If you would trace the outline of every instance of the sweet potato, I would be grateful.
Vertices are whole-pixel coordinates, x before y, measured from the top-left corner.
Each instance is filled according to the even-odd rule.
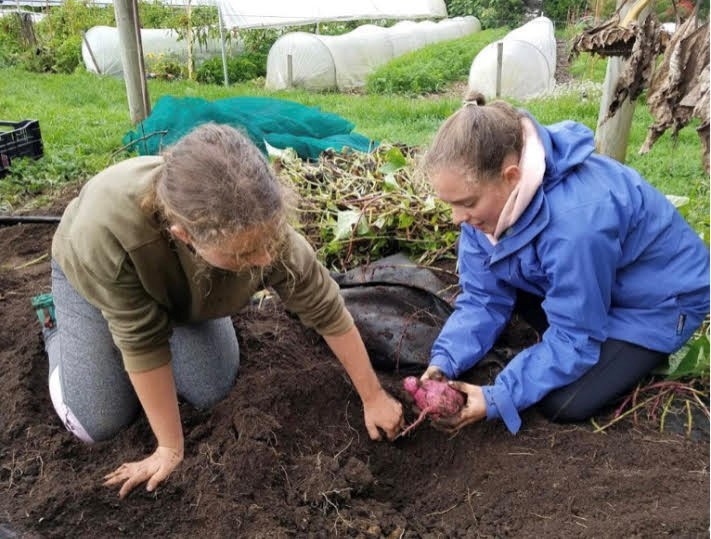
[[[421,411],[418,418],[399,435],[404,435],[424,420],[428,415],[435,419],[456,415],[465,404],[465,395],[451,387],[446,382],[429,379],[422,381],[413,376],[408,376],[403,382],[404,389],[412,396],[416,405]]]

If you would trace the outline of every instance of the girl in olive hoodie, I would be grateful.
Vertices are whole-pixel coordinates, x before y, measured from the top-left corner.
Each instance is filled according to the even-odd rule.
[[[379,439],[379,426],[393,440],[403,423],[401,406],[379,385],[360,336],[328,271],[317,261],[309,244],[287,224],[283,190],[259,150],[246,137],[231,127],[207,123],[193,131],[162,156],[137,157],[114,165],[90,180],[67,208],[52,243],[52,288],[58,325],[44,335],[50,364],[49,386],[53,404],[65,426],[85,443],[108,439],[133,421],[143,408],[157,441],[155,452],[140,461],[124,463],[105,478],[108,485],[121,484],[120,497],[144,481],[151,492],[183,459],[183,434],[177,402],[178,394],[199,408],[209,407],[227,395],[235,380],[239,362],[238,344],[230,316],[246,305],[254,292],[269,285],[279,294],[287,309],[297,314],[303,323],[319,332],[348,372],[363,402],[366,428],[372,439]]]

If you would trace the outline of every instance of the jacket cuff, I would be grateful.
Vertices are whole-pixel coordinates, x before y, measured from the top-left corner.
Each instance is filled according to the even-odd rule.
[[[443,355],[439,355],[432,358],[429,364],[430,367],[434,366],[440,369],[448,379],[455,379],[458,373],[453,369],[451,363],[450,359]]]
[[[510,432],[516,434],[521,426],[521,419],[508,391],[502,386],[494,385],[496,386],[483,386],[482,388],[486,402],[487,408],[487,419],[501,418]]]

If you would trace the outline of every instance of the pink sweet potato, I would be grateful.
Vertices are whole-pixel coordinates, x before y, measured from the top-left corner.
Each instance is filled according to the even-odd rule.
[[[416,405],[421,411],[418,418],[399,435],[404,435],[424,420],[427,415],[435,419],[456,415],[465,404],[465,395],[449,386],[446,382],[429,379],[422,381],[413,376],[408,376],[403,382],[404,389],[412,396]]]

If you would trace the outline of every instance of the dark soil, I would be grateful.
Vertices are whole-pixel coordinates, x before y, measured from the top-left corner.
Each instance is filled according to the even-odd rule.
[[[185,433],[185,461],[154,494],[139,488],[121,502],[115,489],[101,486],[102,477],[123,462],[141,458],[154,449],[152,434],[143,418],[111,441],[86,447],[67,433],[54,413],[47,391],[47,367],[38,323],[29,303],[31,296],[49,291],[49,261],[36,259],[48,252],[53,226],[19,225],[0,229],[0,410],[0,537],[215,537],[509,537],[709,537],[709,441],[659,431],[659,422],[623,420],[598,435],[591,424],[559,425],[547,422],[533,409],[524,413],[524,429],[513,437],[500,422],[478,424],[450,437],[424,424],[407,437],[390,444],[369,441],[364,426],[360,402],[342,369],[316,334],[304,329],[276,304],[248,308],[234,318],[242,352],[240,377],[228,398],[209,411],[200,412],[185,404],[180,405]],[[400,374],[379,373],[384,384],[401,399]],[[492,367],[479,367],[468,377],[486,381],[494,375]],[[512,346],[525,334],[510,330],[503,345]]]

